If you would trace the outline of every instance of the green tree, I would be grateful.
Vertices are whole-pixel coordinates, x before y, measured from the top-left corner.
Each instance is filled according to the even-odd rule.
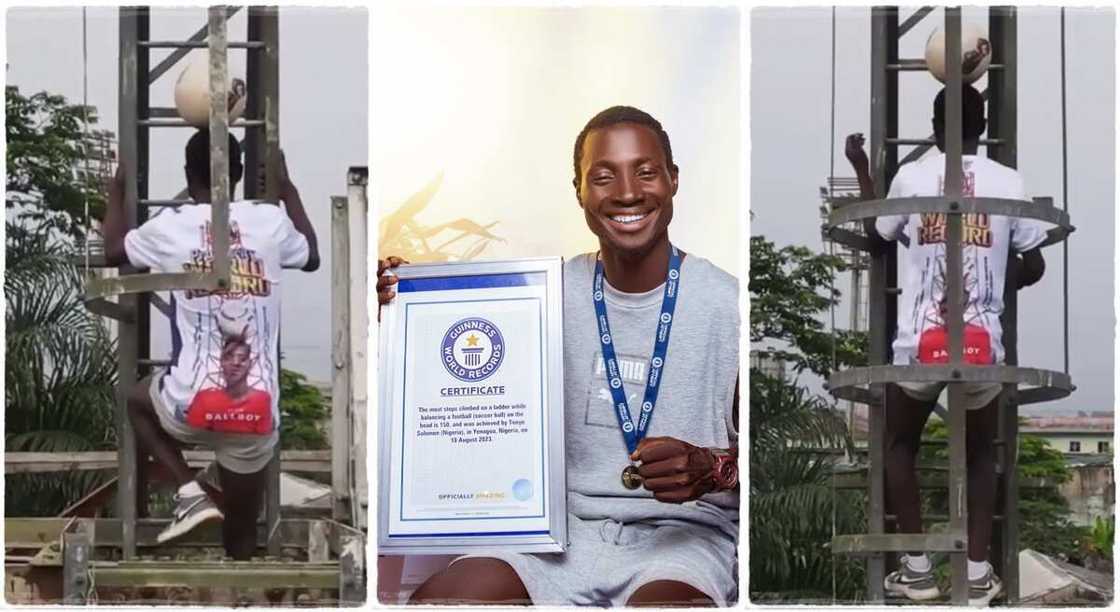
[[[113,421],[116,372],[115,346],[97,317],[85,309],[81,300],[82,280],[77,267],[72,264],[73,248],[66,242],[51,238],[51,230],[8,222],[6,226],[6,270],[4,285],[6,302],[5,373],[6,396],[5,447],[8,452],[67,452],[101,450],[115,447]],[[5,480],[6,512],[11,515],[53,515],[102,482],[106,475],[95,472],[9,475]]]
[[[751,600],[757,601],[830,601],[834,593],[841,600],[857,600],[862,590],[862,564],[830,553],[834,513],[837,533],[858,533],[865,527],[863,495],[833,490],[832,483],[834,464],[852,445],[842,416],[835,410],[832,400],[813,395],[792,381],[773,379],[754,369],[750,374],[750,573]],[[751,237],[750,298],[750,337],[753,345],[766,347],[760,351],[792,364],[796,372],[807,370],[826,378],[832,369],[833,337],[821,319],[839,297],[839,292],[828,290],[832,275],[845,269],[843,260],[795,246],[777,247],[762,236]],[[866,364],[864,334],[838,330],[836,336],[836,361],[841,367]]]
[[[1043,439],[1032,434],[1020,432],[1018,436],[1018,475],[1022,482],[1032,486],[1020,486],[1018,504],[1020,549],[1031,549],[1050,555],[1075,556],[1086,535],[1086,531],[1069,520],[1070,510],[1068,502],[1059,492],[1059,485],[1070,480],[1072,474],[1062,453],[1049,447]],[[947,513],[947,491],[925,493],[924,505],[926,510],[943,514]],[[948,465],[948,446],[923,447],[921,461],[927,464],[936,463]],[[945,421],[931,418],[922,437],[933,440],[948,440],[948,430]]]
[[[749,286],[750,296],[750,339],[752,344],[765,346],[759,350],[793,365],[797,372],[808,370],[826,379],[832,369],[832,354],[835,341],[836,361],[840,367],[867,365],[866,349],[866,333],[837,329],[834,336],[822,320],[829,307],[838,303],[840,291],[828,289],[833,276],[847,270],[844,260],[839,257],[814,253],[805,247],[791,245],[779,248],[763,236],[752,236],[750,246],[751,262]]]
[[[94,126],[97,122],[96,108],[68,103],[65,97],[43,91],[25,97],[15,86],[6,86],[6,208],[19,208],[18,216],[41,225],[45,222],[73,238],[80,238],[85,230],[85,207],[88,200],[91,217],[101,218],[105,202],[102,187],[94,177],[75,172],[86,155],[86,140],[83,122]]]
[[[831,601],[834,585],[837,599],[857,600],[863,587],[862,565],[833,555],[829,546],[834,525],[837,533],[855,533],[862,530],[866,520],[861,495],[832,489],[834,462],[851,444],[843,417],[822,398],[811,396],[802,388],[752,370],[750,380],[750,547],[750,586],[752,601]]]
[[[11,452],[72,452],[115,448],[113,420],[116,368],[115,347],[100,320],[85,309],[81,298],[83,279],[73,261],[77,251],[73,240],[84,233],[84,203],[87,198],[95,212],[101,201],[99,185],[75,172],[83,155],[83,113],[91,124],[96,122],[96,111],[67,103],[64,97],[42,92],[24,97],[15,86],[6,87],[6,272],[4,283],[6,307],[5,414],[5,449]],[[107,474],[95,472],[45,474],[13,474],[5,479],[6,512],[15,515],[53,515],[105,480]]]
[[[285,449],[302,450],[316,450],[329,448],[322,427],[323,421],[327,418],[326,401],[321,392],[315,387],[307,383],[304,375],[281,368],[280,379],[281,447]]]

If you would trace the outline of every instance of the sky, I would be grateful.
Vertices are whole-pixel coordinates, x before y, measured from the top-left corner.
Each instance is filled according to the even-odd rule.
[[[831,8],[757,8],[751,12],[751,235],[764,235],[779,245],[798,244],[821,250],[818,188],[826,184],[831,154],[835,155],[835,176],[855,176],[843,155],[844,135],[854,132],[869,134],[870,50],[870,8],[843,7],[836,9],[836,129],[830,151]],[[1078,391],[1062,401],[1023,407],[1023,414],[1063,411],[1112,411],[1114,403],[1115,103],[1115,60],[1114,15],[1111,9],[1069,9],[1066,13],[1067,72],[1068,208],[1075,231],[1069,242],[1070,373]],[[1053,196],[1056,206],[1062,207],[1062,186],[1059,10],[1055,8],[1022,8],[1018,20],[1018,164],[1030,196]],[[1048,270],[1040,283],[1019,293],[1020,364],[1062,371],[1062,246],[1044,249]],[[932,99],[941,85],[925,72],[903,72],[899,79],[900,136],[920,138],[929,135]],[[944,23],[944,12],[936,9],[900,41],[901,58],[921,58],[928,35]],[[964,9],[963,20],[986,24],[986,9],[972,7]],[[848,320],[847,302],[837,309],[838,327]],[[820,390],[819,379],[804,377],[814,390]],[[837,287],[846,291],[848,279],[838,278]],[[902,8],[899,21],[909,16],[913,9]],[[987,78],[975,84],[982,90]]]
[[[280,137],[291,176],[298,188],[318,237],[322,265],[317,272],[284,271],[282,279],[283,356],[285,368],[299,371],[315,381],[330,382],[330,195],[345,195],[347,167],[368,165],[368,15],[365,9],[284,7],[280,12]],[[18,86],[24,95],[45,90],[80,104],[83,92],[82,16],[81,8],[10,8],[6,14],[7,50],[6,84]],[[117,132],[118,52],[117,8],[113,7],[86,8],[88,101],[99,109],[100,127]],[[150,198],[172,198],[183,186],[183,148],[192,131],[176,128],[153,130],[150,145]],[[150,37],[154,40],[184,40],[206,23],[206,8],[153,8]],[[186,63],[180,63],[152,85],[151,106],[173,107],[173,84]],[[152,310],[152,357],[170,352],[167,318]],[[229,21],[228,34],[230,41],[246,39],[247,11],[242,10]],[[229,50],[230,75],[244,77],[246,50]],[[151,66],[155,66],[170,50],[152,50]],[[244,130],[232,130],[240,139]]]
[[[487,227],[495,238],[486,242],[445,229],[425,246],[397,228],[383,228],[380,256],[404,255],[413,262],[573,255],[597,249],[597,242],[587,227],[573,190],[573,143],[585,123],[598,112],[613,105],[633,105],[657,117],[669,135],[680,174],[669,238],[685,251],[702,256],[735,275],[740,260],[741,170],[739,11],[733,8],[638,8],[442,7],[439,11],[400,4],[373,9],[373,58],[387,58],[407,54],[408,61],[373,61],[373,190],[380,203],[383,220],[422,188],[439,180],[428,206],[411,218],[420,227],[431,229],[465,218]]]

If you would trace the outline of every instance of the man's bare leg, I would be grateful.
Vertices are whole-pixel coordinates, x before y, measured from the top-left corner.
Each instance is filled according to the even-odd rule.
[[[978,562],[988,561],[988,548],[991,538],[996,499],[996,483],[994,442],[998,428],[998,416],[999,396],[982,408],[968,411],[966,425],[967,429],[966,440],[968,480],[967,488],[968,516],[968,557],[971,561]]]
[[[921,435],[933,407],[933,402],[923,402],[912,398],[896,385],[889,385],[885,418],[886,440],[885,456],[886,478],[886,493],[889,502],[897,517],[897,532],[902,533],[922,533],[921,502],[916,472],[916,459],[919,449]],[[911,551],[916,554],[923,551]]]
[[[222,538],[227,554],[235,560],[250,560],[257,548],[257,520],[260,514],[266,482],[267,468],[251,474],[242,474],[228,470],[219,464],[219,477],[222,491],[232,493],[224,496]]]
[[[497,559],[487,558],[469,558],[453,563],[447,568],[431,577],[412,594],[409,603],[430,605],[447,604],[484,604],[529,605],[533,604],[523,583],[510,565]]]
[[[686,583],[668,580],[661,580],[644,584],[633,593],[625,605],[631,607],[702,607],[715,606],[715,602],[701,591]]]
[[[144,378],[133,386],[127,405],[128,416],[141,448],[145,452],[152,455],[158,463],[166,467],[171,474],[177,487],[186,484],[194,478],[194,474],[185,461],[177,441],[164,431],[155,412],[156,408],[152,403],[149,393],[150,378]]]

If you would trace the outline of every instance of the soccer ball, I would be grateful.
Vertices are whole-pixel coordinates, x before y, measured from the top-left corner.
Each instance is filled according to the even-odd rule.
[[[992,53],[992,47],[987,34],[980,26],[973,24],[962,24],[961,31],[962,53],[962,83],[969,84],[980,78],[989,67]],[[945,32],[939,28],[933,32],[927,41],[925,51],[925,60],[930,73],[943,84],[948,79],[945,62]]]
[[[180,74],[174,89],[174,99],[178,115],[189,123],[200,128],[206,128],[209,124],[210,93],[209,88],[209,53],[204,50],[195,57]],[[241,79],[234,78],[228,89],[228,107],[229,119],[231,123],[242,115],[246,101],[246,83]]]

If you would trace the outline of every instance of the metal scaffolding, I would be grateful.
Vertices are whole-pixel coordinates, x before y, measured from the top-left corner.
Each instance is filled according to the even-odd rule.
[[[268,549],[268,556],[238,563],[228,559],[171,559],[170,551],[221,546],[221,530],[213,526],[201,527],[165,546],[156,544],[156,535],[169,521],[147,518],[146,458],[138,454],[137,443],[126,410],[132,387],[155,367],[167,367],[168,361],[151,359],[149,310],[152,305],[167,316],[170,311],[154,291],[191,288],[214,290],[230,286],[230,174],[228,170],[228,129],[246,128],[244,197],[278,203],[280,170],[279,107],[279,10],[275,7],[248,7],[248,37],[243,41],[227,41],[227,22],[240,7],[209,7],[207,23],[185,41],[150,40],[150,8],[122,7],[119,11],[120,51],[119,155],[125,169],[124,210],[129,230],[147,221],[151,208],[191,203],[185,190],[169,200],[149,199],[149,129],[191,127],[174,109],[150,106],[149,89],[193,48],[208,48],[213,260],[212,270],[182,273],[141,273],[125,264],[116,277],[87,278],[85,296],[87,308],[118,323],[119,386],[116,392],[116,429],[118,440],[115,518],[6,519],[6,550],[27,550],[30,569],[52,567],[63,573],[62,593],[65,603],[78,604],[95,602],[98,586],[111,590],[178,586],[265,590],[273,603],[281,602],[286,590],[297,604],[296,591],[337,592],[337,603],[353,605],[365,602],[365,410],[366,168],[349,168],[346,197],[336,199],[332,218],[333,266],[332,319],[334,323],[332,457],[328,468],[292,452],[283,456],[290,464],[332,473],[335,505],[327,518],[280,518],[280,447],[269,463],[263,525],[258,524],[258,546]],[[230,122],[227,106],[227,48],[248,52],[248,106],[244,120]],[[74,470],[91,470],[111,460],[91,452]],[[152,48],[176,49],[154,68],[149,68]],[[74,507],[104,499],[104,487]],[[104,257],[90,258],[86,266],[107,268]]]
[[[829,379],[829,389],[836,397],[869,405],[869,465],[865,482],[868,498],[868,534],[833,536],[833,553],[865,556],[868,600],[885,602],[884,581],[893,552],[922,551],[949,554],[952,569],[951,602],[960,605],[968,603],[965,411],[961,409],[963,382],[997,382],[1005,387],[1000,399],[997,473],[999,490],[991,558],[997,573],[1003,577],[1008,600],[1015,603],[1019,594],[1017,520],[1018,483],[1016,466],[1018,405],[1066,397],[1074,388],[1067,372],[1018,367],[1016,331],[1016,284],[1012,265],[1005,285],[1003,322],[1006,365],[979,366],[963,363],[962,215],[975,213],[1032,218],[1055,224],[1043,246],[1063,241],[1073,229],[1066,214],[1046,198],[1025,201],[979,197],[962,198],[961,35],[961,8],[945,8],[946,56],[946,176],[944,196],[885,200],[889,183],[899,167],[898,147],[916,146],[901,162],[915,161],[934,144],[933,138],[913,139],[898,138],[898,72],[927,69],[924,60],[898,58],[898,40],[935,9],[922,6],[900,24],[898,7],[873,7],[871,20],[872,50],[870,134],[872,172],[877,200],[837,206],[829,213],[825,228],[827,237],[850,248],[869,252],[869,366],[836,372]],[[949,468],[946,481],[918,480],[927,488],[948,489],[949,508],[947,533],[888,534],[889,511],[884,494],[885,387],[899,381],[948,382]],[[897,309],[897,251],[894,242],[881,248],[844,225],[884,214],[941,213],[947,215],[947,290],[950,364],[893,367],[891,356]],[[990,158],[1012,167],[1016,166],[1016,15],[1013,7],[990,7],[989,30],[995,60],[989,67],[989,138],[980,140]]]

